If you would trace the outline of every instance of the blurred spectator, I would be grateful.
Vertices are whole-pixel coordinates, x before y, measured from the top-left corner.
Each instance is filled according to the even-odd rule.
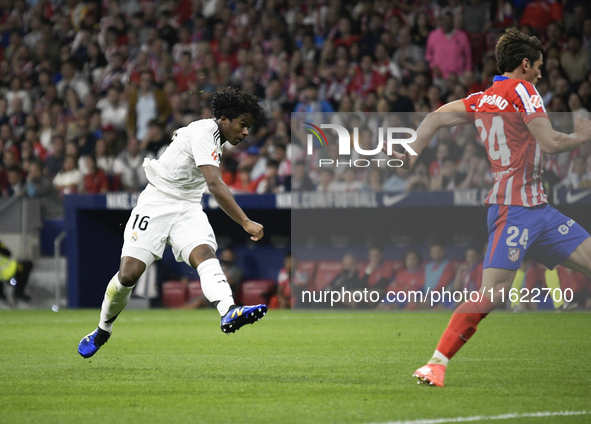
[[[393,279],[395,272],[392,262],[384,261],[383,252],[380,247],[375,246],[368,249],[368,263],[364,270],[361,273],[361,286],[373,290],[377,291],[383,294],[384,290],[388,284]]]
[[[413,43],[409,29],[405,27],[401,29],[398,35],[398,47],[393,57],[393,60],[402,71],[402,75],[405,81],[409,81],[412,75],[427,71],[427,69],[424,52],[424,48],[422,48],[418,45]]]
[[[353,253],[349,252],[343,256],[342,261],[343,269],[324,289],[324,291],[335,291],[342,292],[342,290],[353,292],[354,291],[363,289],[361,279],[359,278],[358,261],[356,257]],[[343,305],[334,305],[337,306],[345,306],[351,308],[357,307],[356,306],[355,302],[345,297],[345,299],[341,299]]]
[[[6,176],[8,183],[6,189],[2,191],[2,197],[17,197],[25,193],[25,186],[22,177],[22,170],[17,166],[12,166],[6,170]]]
[[[53,184],[60,194],[61,196],[78,193],[82,189],[83,178],[77,166],[76,156],[68,155],[64,159],[62,169],[58,173],[53,180]]]
[[[340,192],[355,192],[360,190],[363,186],[362,182],[357,179],[357,168],[353,167],[347,167],[344,173],[343,181],[336,182],[333,187],[333,191]]]
[[[578,83],[585,79],[590,69],[588,52],[582,48],[582,37],[577,31],[571,31],[568,35],[568,47],[566,51],[562,52],[560,59],[560,63],[567,75],[571,83]]]
[[[306,168],[306,164],[303,162],[296,162],[293,168],[291,182],[291,190],[297,192],[307,192],[314,191],[314,184],[308,175]]]
[[[289,252],[284,258],[284,265],[279,272],[277,279],[277,295],[278,307],[281,309],[291,309],[291,295],[292,271],[294,267],[297,267],[297,262],[292,263],[292,256]]]
[[[490,11],[490,5],[486,2],[479,0],[470,0],[463,10],[463,29],[468,33],[481,33],[489,30],[491,26]]]
[[[127,144],[127,148],[120,153],[115,159],[113,165],[113,172],[120,175],[122,187],[125,191],[132,192],[137,192],[142,190],[148,183],[145,173],[142,166],[144,158],[154,158],[150,153],[140,150],[139,142],[133,137],[129,137]]]
[[[427,14],[424,10],[419,10],[415,15],[415,20],[410,32],[411,39],[413,44],[421,48],[424,53],[429,35],[433,28],[432,27],[429,20],[429,16]]]
[[[47,157],[46,162],[46,168],[48,176],[53,180],[62,167],[65,156],[65,150],[64,139],[57,135],[53,137],[51,148]]]
[[[470,180],[467,175],[458,171],[457,168],[456,161],[450,157],[446,157],[443,161],[441,170],[438,175],[433,177],[431,180],[431,190],[451,190],[467,188],[469,186]]]
[[[190,52],[184,51],[181,56],[179,65],[175,68],[174,77],[178,90],[181,93],[189,90],[191,86],[195,85],[197,81],[197,77],[191,65],[192,61],[192,56]]]
[[[101,112],[101,125],[106,128],[106,127],[111,126],[115,129],[120,130],[124,130],[126,127],[128,108],[127,103],[121,101],[121,94],[118,86],[111,86],[107,91],[106,97],[102,98],[98,101],[96,106]]]
[[[456,273],[454,281],[454,291],[462,291],[466,290],[469,292],[481,290],[480,289],[482,282],[483,262],[481,259],[477,249],[470,247],[465,251],[465,261],[456,267]]]
[[[320,168],[319,173],[319,180],[315,190],[318,192],[328,192],[335,191],[334,172],[331,168]]]
[[[275,193],[279,192],[281,187],[280,178],[278,174],[279,163],[275,160],[268,160],[267,162],[265,174],[259,178],[256,182],[256,193],[259,194]]]
[[[464,32],[454,28],[453,17],[451,13],[447,13],[440,18],[441,23],[440,27],[431,32],[427,41],[426,58],[435,77],[444,79],[448,77],[450,73],[461,75],[465,72],[472,70],[472,61],[470,45],[468,38]]]
[[[431,261],[425,265],[425,285],[423,289],[433,291],[440,291],[444,289],[450,290],[454,288],[451,286],[454,281],[455,275],[456,273],[455,268],[450,260],[446,258],[446,252],[442,243],[435,242],[430,245],[429,252]]]
[[[376,193],[383,192],[383,175],[382,171],[376,168],[372,168],[369,172],[367,178],[367,182],[362,188],[362,190],[369,191]]]
[[[63,208],[59,193],[55,188],[51,181],[43,172],[43,164],[39,161],[33,161],[30,166],[26,186],[26,192],[28,197],[31,198],[41,199],[41,215],[42,219],[48,219],[63,217]]]
[[[557,188],[578,189],[585,176],[586,170],[586,157],[582,156],[576,156],[573,160],[573,165],[567,176],[557,185]]]
[[[393,295],[403,292],[407,294],[411,291],[421,291],[425,283],[425,273],[421,265],[422,258],[418,252],[413,250],[407,250],[404,256],[404,268],[398,271],[394,279],[386,288],[387,296],[385,306],[396,306],[407,309],[414,309],[418,306],[413,297],[407,297],[406,302],[391,302]]]
[[[234,192],[239,194],[244,193],[252,194],[256,192],[257,183],[251,180],[250,176],[251,168],[244,164],[240,164],[237,169],[236,176],[234,183],[229,186]]]
[[[82,75],[76,69],[76,65],[73,59],[68,59],[62,63],[61,70],[61,75],[62,79],[56,85],[58,96],[63,99],[65,96],[68,88],[72,88],[75,92],[79,100],[83,102],[90,91],[90,86]]]
[[[96,166],[104,171],[106,175],[112,175],[113,171],[114,156],[108,152],[107,147],[106,141],[100,137],[95,144],[94,156],[96,159]]]
[[[92,155],[87,155],[85,158],[87,171],[83,179],[83,193],[88,194],[106,194],[109,188],[109,183],[106,175],[104,171],[97,167],[96,158]]]
[[[124,59],[121,53],[116,50],[108,59],[108,63],[97,82],[98,93],[105,93],[111,87],[115,85],[126,84],[129,78],[127,70],[124,67]],[[85,100],[82,96],[81,99]]]
[[[558,22],[562,21],[562,9],[563,5],[559,2],[547,0],[533,0],[527,4],[518,25],[521,27],[527,26],[536,29],[539,33],[544,34],[548,25],[552,22]]]
[[[294,112],[334,112],[332,105],[327,101],[318,99],[318,85],[311,83],[303,91],[302,95],[300,98],[300,102],[296,104]]]
[[[170,144],[170,138],[164,133],[164,125],[156,119],[151,119],[148,124],[148,130],[145,136],[141,141],[140,146],[140,150],[144,150],[157,158],[161,155],[164,150],[164,148]]]
[[[127,130],[139,140],[143,140],[148,130],[148,124],[152,119],[156,119],[162,123],[166,123],[171,113],[171,108],[167,98],[163,90],[155,87],[153,83],[153,76],[151,70],[142,70],[139,74],[139,87],[131,91],[129,97],[129,105],[127,119]]]
[[[391,192],[395,192],[404,191],[407,189],[410,172],[409,170],[398,167],[390,177],[386,181],[383,186],[384,191]]]
[[[31,300],[31,297],[25,294],[24,291],[28,282],[29,275],[33,265],[31,261],[18,261],[13,259],[10,251],[5,245],[0,242],[0,262],[3,266],[0,266],[0,300],[7,302],[6,296],[4,292],[4,286],[3,281],[11,282],[9,283],[14,286],[13,297],[14,302],[22,301],[27,302]],[[14,305],[8,305],[11,307]]]
[[[372,56],[370,55],[363,55],[360,63],[357,69],[356,74],[353,78],[349,87],[349,91],[355,94],[360,98],[364,98],[371,92],[376,92],[386,84],[387,77],[375,70],[374,71]]]

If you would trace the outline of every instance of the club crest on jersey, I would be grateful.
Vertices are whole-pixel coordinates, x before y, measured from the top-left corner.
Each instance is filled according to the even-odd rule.
[[[537,109],[542,108],[542,100],[539,95],[532,95],[530,99],[531,104]]]
[[[520,248],[509,248],[508,253],[508,257],[510,261],[515,262],[519,259],[520,253]]]
[[[137,232],[134,232],[131,236],[131,241],[135,242],[136,241],[138,240],[138,236]]]

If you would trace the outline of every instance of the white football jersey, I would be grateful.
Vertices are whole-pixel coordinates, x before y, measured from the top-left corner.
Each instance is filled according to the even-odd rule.
[[[181,199],[200,202],[206,186],[205,178],[198,167],[202,165],[211,165],[219,167],[222,152],[219,128],[214,119],[204,119],[193,122],[185,127],[179,129],[174,133],[171,143],[164,152],[159,159],[145,159],[143,165],[148,181],[160,191]]]

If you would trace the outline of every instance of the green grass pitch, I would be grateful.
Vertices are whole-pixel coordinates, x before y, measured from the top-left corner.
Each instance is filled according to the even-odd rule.
[[[48,311],[0,311],[0,423],[348,423],[380,423],[404,420],[433,419],[562,411],[588,411],[585,415],[505,419],[501,423],[591,423],[591,314],[493,314],[481,323],[478,332],[450,364],[444,389],[417,385],[411,374],[429,358],[451,315],[436,313],[295,313],[271,310],[263,320],[232,335],[222,334],[216,310],[196,311],[150,310],[123,312],[115,324],[112,338],[91,360],[84,360],[77,354],[77,342],[96,325],[99,310],[66,310],[55,313]]]

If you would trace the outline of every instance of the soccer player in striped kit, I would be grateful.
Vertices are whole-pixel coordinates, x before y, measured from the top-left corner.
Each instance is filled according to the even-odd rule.
[[[419,154],[431,140],[439,128],[471,123],[475,125],[486,148],[493,172],[495,183],[487,198],[489,239],[484,261],[483,282],[478,302],[468,301],[457,308],[441,338],[431,359],[413,374],[422,383],[443,387],[448,362],[475,332],[479,322],[505,300],[526,251],[537,261],[552,269],[558,264],[591,275],[591,237],[581,226],[549,205],[542,184],[542,153],[554,154],[575,149],[591,140],[591,121],[577,118],[572,135],[554,131],[535,84],[541,77],[541,67],[543,63],[543,48],[538,38],[525,35],[514,28],[509,28],[496,45],[497,66],[500,74],[494,78],[492,87],[483,92],[446,104],[427,116],[417,131],[417,138],[412,147]],[[394,157],[403,160],[405,167],[412,167],[418,157],[394,153]]]

